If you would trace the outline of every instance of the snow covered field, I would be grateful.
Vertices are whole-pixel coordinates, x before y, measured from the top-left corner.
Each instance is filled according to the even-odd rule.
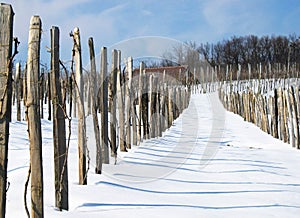
[[[94,170],[94,156],[93,143],[89,143],[91,162],[88,177],[88,186],[78,186],[78,169],[76,136],[77,132],[75,118],[72,126],[72,134],[69,158],[69,211],[58,212],[54,207],[54,179],[52,133],[52,123],[46,120],[42,120],[43,148],[45,217],[187,217],[299,217],[300,211],[300,151],[268,135],[252,124],[244,122],[242,118],[230,112],[226,112],[216,98],[216,94],[198,94],[192,96],[190,105],[167,132],[160,138],[144,141],[139,147],[135,147],[127,153],[119,153],[117,165],[103,165],[103,175],[95,175]],[[14,113],[10,129],[8,172],[8,180],[10,184],[7,194],[7,217],[26,217],[23,198],[24,189],[29,163],[29,147],[26,121],[18,122]],[[27,202],[31,202],[29,190]]]

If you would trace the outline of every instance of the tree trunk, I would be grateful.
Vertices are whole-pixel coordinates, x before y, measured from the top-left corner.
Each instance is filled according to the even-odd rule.
[[[42,153],[42,142],[41,127],[39,101],[39,94],[40,54],[41,23],[39,16],[33,16],[30,22],[30,26],[28,46],[27,75],[27,96],[26,105],[28,113],[28,129],[30,144],[30,155],[31,177],[31,217],[43,217],[44,213],[43,202],[43,176]]]

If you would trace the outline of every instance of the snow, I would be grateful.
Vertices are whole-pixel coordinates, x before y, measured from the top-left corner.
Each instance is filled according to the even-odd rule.
[[[252,124],[244,122],[242,118],[230,112],[226,112],[218,100],[217,94],[192,94],[190,105],[174,123],[172,127],[164,133],[163,137],[144,141],[140,146],[135,146],[127,153],[119,153],[117,165],[110,164],[103,166],[103,175],[98,175],[94,173],[95,154],[92,141],[92,130],[88,130],[90,157],[90,169],[88,175],[88,185],[82,186],[78,185],[78,163],[76,137],[77,131],[75,118],[72,122],[72,132],[68,166],[69,172],[69,211],[60,212],[54,206],[54,183],[52,122],[42,119],[45,217],[201,217],[298,217],[300,212],[300,151],[268,135]],[[13,120],[10,126],[10,134],[8,164],[8,180],[10,184],[7,194],[7,217],[26,217],[23,198],[29,163],[29,147],[26,121],[16,122],[15,106],[13,112]],[[27,201],[30,206],[30,190],[28,190]]]

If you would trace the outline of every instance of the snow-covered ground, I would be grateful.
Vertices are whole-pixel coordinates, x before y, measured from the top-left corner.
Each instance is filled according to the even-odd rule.
[[[45,217],[184,217],[299,217],[300,211],[300,151],[268,135],[252,124],[244,122],[242,118],[230,112],[226,112],[216,98],[216,94],[198,94],[192,96],[190,105],[167,132],[160,138],[145,141],[139,146],[132,149],[127,153],[119,154],[117,165],[103,165],[103,175],[95,175],[94,170],[94,146],[91,139],[89,144],[91,160],[87,186],[78,186],[78,171],[76,135],[77,131],[75,118],[72,126],[72,134],[69,158],[69,211],[58,212],[54,206],[54,179],[52,133],[52,123],[46,120],[42,120],[43,148],[44,184]],[[14,114],[10,129],[8,173],[9,189],[7,193],[7,217],[26,217],[23,200],[24,186],[26,180],[29,163],[29,145],[27,137],[27,125],[25,121],[17,122]],[[30,203],[30,190],[27,196]]]

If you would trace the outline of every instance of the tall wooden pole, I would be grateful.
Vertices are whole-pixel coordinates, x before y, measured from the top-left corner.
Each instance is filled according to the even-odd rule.
[[[101,107],[101,135],[102,155],[102,162],[108,164],[109,162],[109,155],[108,134],[108,85],[107,64],[107,49],[108,48],[104,47],[101,50],[101,64],[100,75],[102,87],[102,94],[101,98],[102,102]]]
[[[134,88],[132,83],[133,71],[133,59],[134,58],[130,57],[128,59],[128,84],[129,90],[130,106],[130,110],[132,126],[132,143],[133,145],[137,145],[137,132],[136,115],[136,111],[134,101],[135,97]]]
[[[119,122],[119,129],[120,147],[120,151],[124,151],[125,152],[127,151],[126,147],[125,138],[124,115],[124,101],[123,97],[124,91],[122,82],[121,63],[121,52],[122,51],[118,50],[117,67],[117,94],[118,104]]]
[[[42,67],[42,73],[40,77],[40,85],[39,89],[40,93],[40,114],[42,120],[44,117],[43,104],[44,88],[44,70]]]
[[[98,117],[97,113],[98,109],[97,91],[97,80],[98,80],[96,72],[96,63],[95,59],[94,44],[92,36],[88,41],[90,53],[91,74],[90,79],[91,91],[91,95],[92,113],[94,130],[96,146],[96,166],[95,171],[97,174],[101,174],[102,168],[102,156],[100,138],[100,133]]]
[[[131,149],[131,108],[131,92],[132,86],[131,88],[132,74],[132,57],[129,57],[127,63],[127,79],[128,79],[125,84],[126,84],[126,93],[125,100],[126,118],[126,144],[127,148]]]
[[[111,156],[117,157],[117,153],[116,136],[116,125],[117,119],[116,115],[117,99],[117,95],[116,97],[117,92],[116,87],[117,89],[116,83],[117,85],[117,76],[118,60],[118,55],[117,50],[113,50],[112,53],[112,66],[110,80],[111,84],[111,88],[110,115],[110,132],[111,138],[110,136],[111,148]]]
[[[148,109],[149,109],[148,105],[149,99],[148,94],[149,96],[148,87],[148,78],[144,69],[143,74],[143,80],[142,103],[142,111],[143,127],[143,131],[144,139],[148,139],[150,138],[149,129],[149,122],[148,117],[149,119],[148,113]]]
[[[51,91],[52,95],[53,115],[53,128],[54,150],[54,156],[55,178],[55,203],[56,207],[60,209],[68,210],[68,177],[66,141],[65,117],[63,109],[63,103],[62,98],[60,78],[59,57],[59,31],[58,27],[52,27],[50,31],[51,35]]]
[[[17,121],[21,121],[21,100],[22,84],[21,67],[20,63],[17,63],[16,66],[16,76],[15,80],[16,84],[16,90],[17,106]]]
[[[154,124],[155,126],[154,121],[153,115],[154,113],[154,87],[153,89],[154,83],[154,76],[151,74],[149,78],[149,91],[148,95],[149,101],[149,119],[149,138],[153,138],[155,137],[154,131],[155,133],[154,127],[155,129]]]
[[[48,120],[51,121],[51,113],[52,115],[51,110],[52,110],[51,107],[51,94],[52,96],[51,89],[51,77],[50,73],[47,73],[47,79],[48,93],[47,92],[48,96]]]
[[[31,217],[43,217],[44,213],[43,202],[43,176],[42,153],[42,142],[41,127],[39,101],[39,90],[40,58],[40,51],[41,29],[41,21],[39,16],[32,16],[30,23],[30,27],[28,45],[27,75],[27,94],[26,105],[28,113],[28,129],[30,144],[30,155],[31,177]]]
[[[76,99],[78,111],[78,141],[79,163],[79,184],[81,185],[85,185],[87,184],[87,180],[86,161],[87,160],[86,153],[87,146],[86,143],[86,126],[84,106],[83,91],[82,67],[81,48],[80,35],[79,28],[75,27],[73,35],[74,39],[74,44],[75,58],[74,56],[75,64],[75,78],[76,82],[75,87]]]
[[[138,89],[138,102],[139,108],[138,123],[139,121],[138,128],[138,132],[137,136],[139,144],[141,143],[143,138],[142,135],[142,104],[143,86],[143,77],[144,63],[142,62],[140,62],[139,74]]]
[[[11,94],[10,90],[12,89],[12,76],[10,59],[12,55],[12,49],[13,27],[13,19],[14,13],[12,8],[10,5],[1,3],[0,6],[0,64],[0,96],[1,100],[0,105],[0,141],[0,190],[1,194],[0,201],[0,209],[1,217],[5,217],[6,199],[7,172],[7,157],[8,151],[9,129],[9,122],[11,110],[10,100],[11,98]]]

